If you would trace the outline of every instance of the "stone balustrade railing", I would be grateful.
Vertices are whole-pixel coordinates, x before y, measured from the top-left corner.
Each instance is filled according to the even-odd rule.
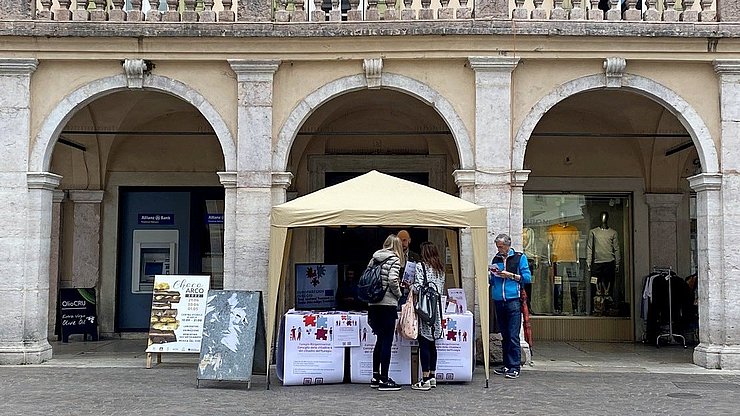
[[[235,22],[237,15],[236,0],[87,0],[36,0],[37,4],[36,19],[63,21],[105,21],[222,22]],[[277,22],[362,21],[395,20],[430,20],[471,19],[473,14],[472,4],[473,0],[277,0],[272,19]]]
[[[263,8],[261,21],[291,22],[426,20],[454,20],[478,18],[506,18],[506,0],[477,0],[482,3],[480,9],[475,8],[472,0],[269,0],[260,2],[259,6]],[[674,22],[713,22],[718,20],[717,3],[736,0],[509,0],[508,17],[515,20],[564,20]],[[254,0],[36,0],[36,19],[64,21],[106,21],[221,22],[250,21],[249,16],[242,16],[237,6],[237,1],[248,3]],[[500,13],[489,14],[492,7],[498,9]]]
[[[514,7],[511,14],[512,19],[557,20],[605,20],[683,22],[711,22],[717,20],[717,0],[583,0],[514,0]]]

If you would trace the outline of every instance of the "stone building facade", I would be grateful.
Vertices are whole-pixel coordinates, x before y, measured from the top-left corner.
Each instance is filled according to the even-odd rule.
[[[669,266],[681,276],[697,275],[698,344],[693,351],[696,364],[709,368],[740,369],[739,281],[734,272],[740,263],[735,227],[740,220],[737,136],[740,132],[740,10],[734,1],[649,1],[643,11],[627,0],[622,13],[614,0],[608,13],[597,8],[598,1],[525,1],[317,2],[248,0],[218,1],[101,1],[0,0],[0,207],[0,363],[37,363],[51,358],[50,342],[58,336],[57,293],[59,288],[92,287],[97,291],[100,335],[110,337],[146,328],[147,282],[130,266],[142,231],[177,230],[178,257],[166,266],[181,273],[211,274],[213,287],[266,291],[270,209],[275,205],[371,169],[403,175],[489,208],[489,253],[494,253],[493,236],[507,231],[519,248],[536,236],[542,273],[534,289],[544,313],[533,320],[540,338],[637,341],[645,334],[641,311],[644,278],[656,265]],[[624,310],[594,315],[593,295],[583,264],[589,231],[600,212],[608,212],[621,240],[622,259],[613,298]],[[332,230],[313,229],[295,232],[289,262],[324,262],[341,242]],[[551,266],[553,241],[543,233],[558,224],[580,226],[575,242],[577,258],[567,274]],[[475,298],[469,235],[460,234],[462,288]],[[176,223],[145,224],[141,214],[166,212]],[[440,230],[421,230],[423,237],[444,243]],[[281,295],[287,308],[293,300],[290,287]]]

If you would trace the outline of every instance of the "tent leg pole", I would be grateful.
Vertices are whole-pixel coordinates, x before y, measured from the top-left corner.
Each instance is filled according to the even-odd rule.
[[[489,381],[490,380],[486,379],[485,387],[486,389],[489,388]]]

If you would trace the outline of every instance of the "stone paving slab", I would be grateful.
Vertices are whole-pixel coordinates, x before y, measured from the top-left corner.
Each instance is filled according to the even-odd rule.
[[[377,392],[366,385],[350,384],[285,387],[273,378],[271,389],[265,390],[264,376],[257,376],[249,391],[243,383],[201,382],[201,387],[196,389],[195,366],[191,363],[164,363],[152,369],[136,368],[75,368],[55,366],[0,366],[0,415],[237,415],[392,415],[419,414],[409,408],[422,405],[430,415],[472,415],[495,414],[535,415],[550,414],[587,415],[643,415],[660,414],[683,415],[735,415],[740,404],[740,375],[723,372],[712,374],[654,374],[650,373],[535,371],[525,368],[520,379],[510,380],[491,375],[490,388],[485,390],[482,369],[478,368],[472,383],[441,386],[429,392],[414,391],[407,387],[398,392]]]

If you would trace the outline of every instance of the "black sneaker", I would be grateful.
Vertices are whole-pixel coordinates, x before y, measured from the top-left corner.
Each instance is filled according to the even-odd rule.
[[[520,370],[514,369],[509,369],[505,374],[505,378],[514,379],[518,378],[520,374]]]
[[[378,388],[379,391],[397,391],[401,389],[401,386],[395,383],[396,382],[389,377],[385,382],[381,381]]]
[[[501,367],[496,368],[492,371],[497,375],[505,375],[509,370],[507,367],[503,366]]]
[[[370,387],[373,388],[378,388],[381,382],[379,378],[379,376],[374,375],[371,380],[370,383]]]

